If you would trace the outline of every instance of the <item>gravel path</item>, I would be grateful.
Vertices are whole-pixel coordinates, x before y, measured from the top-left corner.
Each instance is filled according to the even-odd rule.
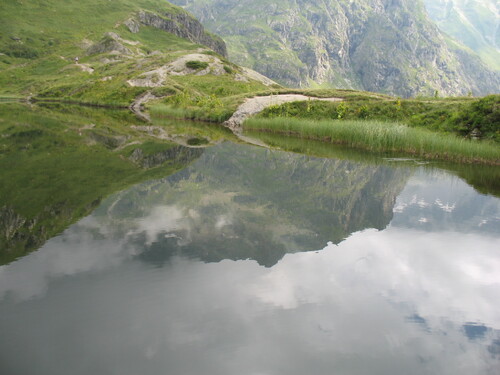
[[[266,108],[273,105],[279,105],[288,102],[311,100],[329,101],[331,102],[342,101],[342,98],[321,98],[313,97],[297,94],[282,94],[284,95],[261,96],[247,99],[243,104],[241,104],[231,118],[223,124],[233,130],[240,130],[242,124],[247,118],[260,112]]]

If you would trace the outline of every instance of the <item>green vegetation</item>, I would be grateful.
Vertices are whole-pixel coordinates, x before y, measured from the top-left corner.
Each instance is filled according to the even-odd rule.
[[[467,162],[498,163],[498,145],[490,143],[500,141],[500,95],[493,95],[483,98],[422,98],[405,100],[379,94],[352,90],[325,89],[315,90],[279,89],[222,97],[217,96],[213,87],[208,87],[207,91],[213,93],[200,96],[187,91],[165,98],[163,103],[150,107],[153,117],[187,118],[215,122],[221,122],[228,119],[245,97],[257,95],[271,95],[295,93],[312,96],[310,100],[268,107],[255,119],[248,120],[244,128],[300,135],[310,138],[331,140],[355,147],[385,152],[404,152],[424,157]],[[307,124],[309,131],[289,129],[287,124]],[[316,101],[312,98],[334,97],[343,98],[343,102]],[[338,130],[342,129],[342,135],[328,133],[333,128]],[[467,142],[465,138],[483,138],[483,141]],[[345,124],[341,121],[358,124],[355,128]],[[362,141],[359,137],[365,131],[367,132]],[[222,79],[219,89],[224,88],[224,83]],[[266,117],[274,121],[263,121]]]
[[[205,69],[210,65],[206,62],[202,61],[187,61],[185,65],[187,66],[185,67],[195,70],[200,70]]]
[[[280,106],[274,106],[266,109],[260,116],[269,118],[280,117],[291,117],[315,120],[328,119],[359,120],[372,120],[404,123],[411,127],[420,127],[439,132],[453,133],[465,137],[475,136],[494,141],[500,142],[500,95],[492,95],[482,98],[448,98],[444,99],[426,98],[409,99],[405,100],[387,97],[376,97],[360,92],[349,92],[345,96],[341,92],[331,93],[335,96],[343,98],[343,102],[310,101],[287,103]]]
[[[155,118],[166,118],[183,119],[221,123],[229,119],[246,97],[251,97],[257,95],[268,95],[272,92],[271,90],[263,91],[263,85],[257,82],[240,82],[234,81],[233,77],[229,75],[217,76],[205,75],[207,76],[191,76],[171,77],[179,85],[183,85],[184,89],[150,106],[150,113]]]
[[[412,128],[398,123],[392,123],[373,121],[352,121],[322,120],[316,121],[291,118],[282,118],[264,119],[248,119],[243,125],[246,130],[260,131],[297,136],[303,138],[323,140],[366,150],[398,154],[405,153],[428,159],[441,159],[462,162],[479,162],[500,165],[500,148],[496,145],[483,142],[481,143],[458,138],[452,135],[439,134],[425,129]]]
[[[186,14],[182,9],[162,0],[124,0],[105,2],[94,0],[79,1],[75,0],[57,0],[20,2],[16,0],[0,3],[0,13],[9,15],[0,25],[0,97],[34,97],[39,100],[58,100],[68,102],[121,107],[129,106],[135,98],[149,91],[156,96],[161,97],[187,91],[199,96],[208,95],[217,90],[219,77],[209,74],[202,77],[191,74],[184,76],[154,73],[185,55],[198,52],[203,46],[156,28],[139,23],[136,15],[143,9],[165,19],[170,15]],[[257,82],[236,82],[228,71],[225,87],[214,94],[220,97],[265,89],[264,85]],[[207,49],[205,53],[214,61],[218,59],[235,72],[240,70],[217,53]],[[210,62],[188,61],[186,65],[197,72],[208,67]],[[133,33],[126,24],[135,21],[137,28]],[[185,26],[179,24],[179,30],[184,30]],[[219,41],[218,37],[213,37],[213,41]],[[204,39],[211,39],[207,33]]]

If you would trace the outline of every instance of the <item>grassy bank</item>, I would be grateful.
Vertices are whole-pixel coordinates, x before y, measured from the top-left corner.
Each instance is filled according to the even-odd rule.
[[[493,143],[472,141],[457,137],[450,134],[440,134],[426,129],[414,128],[398,123],[391,123],[376,121],[355,121],[321,120],[317,121],[293,118],[255,118],[247,120],[244,124],[244,129],[248,130],[274,133],[294,136],[307,139],[316,139],[371,151],[409,154],[426,159],[436,159],[467,163],[480,163],[500,165],[500,148]]]
[[[476,136],[481,138],[500,142],[500,95],[492,95],[482,98],[418,98],[405,100],[386,96],[378,96],[370,93],[334,90],[331,95],[345,99],[341,102],[334,103],[315,100],[289,103],[270,107],[263,111],[260,117],[270,118],[283,117],[290,117],[315,120],[329,119],[342,120],[373,120],[403,123],[411,127],[417,127],[429,129],[437,132],[452,133],[464,137]],[[323,90],[322,94],[327,94],[331,90]]]

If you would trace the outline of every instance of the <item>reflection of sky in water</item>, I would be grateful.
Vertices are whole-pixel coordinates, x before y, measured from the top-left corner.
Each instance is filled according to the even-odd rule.
[[[436,171],[426,172],[422,170],[409,180],[404,190],[399,196],[393,209],[395,215],[390,225],[394,226],[413,227],[426,231],[448,231],[453,230],[465,232],[489,232],[495,234],[500,233],[500,204],[498,199],[494,199],[488,196],[478,194],[473,188],[465,184],[459,178],[450,176],[444,172]]]
[[[143,242],[152,242],[157,235],[181,228],[186,223],[182,211],[174,205],[152,207],[149,215],[135,220],[133,229],[126,233],[117,230],[113,223],[90,216],[49,242],[39,251],[0,269],[0,369],[6,374],[308,374],[498,374],[500,363],[500,264],[498,220],[499,199],[479,195],[461,181],[442,173],[427,174],[422,171],[411,178],[396,202],[393,221],[386,230],[369,229],[355,233],[338,245],[328,244],[319,252],[288,254],[272,268],[261,267],[254,261],[223,261],[209,264],[176,256],[161,268],[138,260],[137,233],[144,233]],[[221,216],[216,222],[222,228],[229,219]]]

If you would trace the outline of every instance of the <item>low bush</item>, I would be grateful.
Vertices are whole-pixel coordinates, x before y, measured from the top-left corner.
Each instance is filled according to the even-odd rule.
[[[185,65],[187,68],[195,70],[201,70],[207,68],[209,64],[207,62],[201,61],[197,61],[193,60],[191,61],[187,61]]]

